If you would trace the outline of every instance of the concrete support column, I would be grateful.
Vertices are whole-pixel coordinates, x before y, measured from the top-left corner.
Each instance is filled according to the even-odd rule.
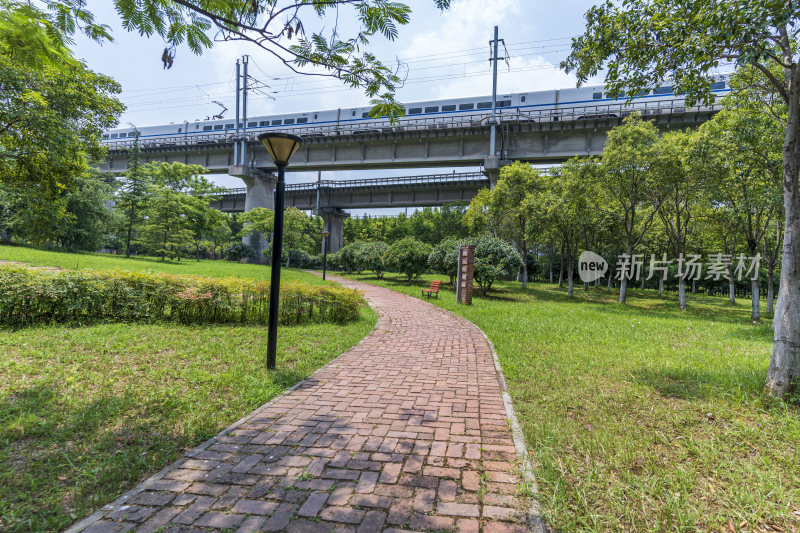
[[[277,179],[273,174],[264,172],[257,169],[244,166],[234,166],[229,168],[228,175],[239,177],[246,183],[245,212],[258,207],[274,210],[274,193]],[[258,231],[242,237],[242,242],[253,248],[256,253],[258,263],[267,264],[267,259],[262,252],[267,247],[268,239]]]
[[[490,188],[493,189],[496,185],[499,178],[501,165],[502,165],[501,161],[498,157],[490,156],[484,159],[484,173],[490,180]]]
[[[343,239],[343,230],[344,220],[351,215],[340,208],[321,208],[315,213],[323,218],[323,231],[330,231],[330,236],[328,239],[328,253],[336,253],[344,246]]]

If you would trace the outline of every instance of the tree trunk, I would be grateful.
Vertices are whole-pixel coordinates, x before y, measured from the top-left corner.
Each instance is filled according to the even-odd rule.
[[[756,278],[756,280],[751,280],[751,301],[752,305],[751,310],[751,320],[755,322],[760,321],[760,291],[759,282]]]
[[[658,296],[661,297],[663,293],[664,287],[664,280],[662,275],[660,278],[659,276],[658,292]]]
[[[696,294],[696,279],[693,279],[692,282],[692,294]]]
[[[528,248],[527,243],[523,240],[523,251],[522,256],[523,260],[522,283],[522,288],[525,289],[527,288],[528,276]]]
[[[643,290],[645,289],[645,277],[643,274],[641,278],[640,289]]]
[[[728,269],[729,275],[729,301],[732,305],[736,303],[735,284],[733,275],[731,271],[731,267],[729,265]]]
[[[687,306],[686,301],[686,288],[685,279],[681,278],[679,280],[678,294],[679,292],[679,306],[681,310],[686,310]]]
[[[768,271],[767,282],[767,297],[766,314],[774,314],[774,265],[769,265]]]
[[[564,248],[562,243],[560,258],[559,273],[559,280],[558,284],[559,288],[563,288],[564,270]]]
[[[607,286],[607,292],[610,292],[610,290],[612,282],[612,277],[611,272],[608,273]]]
[[[572,255],[570,252],[568,260],[568,296],[573,298],[574,294],[574,282],[573,277],[574,277],[572,265]]]
[[[554,277],[553,272],[553,261],[552,248],[549,255],[549,280],[550,284],[553,284]]]
[[[623,275],[620,280],[619,303],[625,303],[627,294],[627,278]]]
[[[800,237],[800,196],[798,192],[798,173],[800,169],[800,98],[798,86],[800,82],[800,69],[796,65],[792,69],[785,142],[783,148],[783,156],[784,168],[783,173],[785,224],[782,261],[775,326],[773,350],[765,385],[773,396],[783,397],[796,391],[800,382],[800,250],[797,241]]]

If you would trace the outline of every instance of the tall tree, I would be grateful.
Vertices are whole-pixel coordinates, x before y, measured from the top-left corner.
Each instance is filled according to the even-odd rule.
[[[581,83],[605,68],[607,88],[612,95],[626,88],[630,94],[658,85],[666,79],[672,79],[676,89],[685,95],[687,104],[714,99],[711,90],[712,74],[722,61],[730,61],[759,70],[769,82],[769,87],[783,102],[787,109],[782,148],[782,176],[785,222],[781,276],[772,355],[765,385],[773,395],[781,397],[800,389],[800,183],[800,51],[797,46],[800,29],[800,18],[795,2],[752,0],[660,0],[627,0],[619,4],[608,0],[588,11],[586,33],[572,41],[572,53],[561,65],[568,71],[575,70]]]
[[[622,124],[609,132],[598,177],[603,190],[610,200],[606,205],[622,230],[622,242],[625,254],[631,258],[652,223],[659,203],[658,194],[661,192],[657,186],[653,169],[657,152],[658,130],[652,123],[644,120],[639,113],[633,113],[624,119]],[[629,278],[624,272],[620,279],[619,303],[625,303]]]
[[[134,231],[141,221],[152,177],[146,172],[141,163],[141,152],[138,131],[136,131],[133,144],[130,151],[126,173],[122,178],[118,189],[116,207],[122,214],[123,226],[122,230],[125,236],[125,251],[126,257],[130,257],[134,238]]]

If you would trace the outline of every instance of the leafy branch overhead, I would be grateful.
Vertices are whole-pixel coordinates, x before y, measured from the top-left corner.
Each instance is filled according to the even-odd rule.
[[[172,67],[176,48],[185,44],[194,54],[200,54],[215,42],[228,41],[243,41],[251,43],[268,52],[293,71],[299,74],[334,77],[351,87],[361,87],[373,101],[375,111],[393,117],[402,111],[392,96],[403,81],[398,74],[400,65],[389,67],[366,49],[372,37],[378,35],[393,41],[398,37],[398,27],[409,23],[411,10],[407,4],[385,0],[113,0],[124,28],[148,37],[159,35],[167,44],[161,57],[165,68]],[[78,31],[97,41],[112,40],[108,26],[97,23],[83,0],[43,0],[50,13],[52,26],[68,38]],[[357,29],[349,36],[340,34],[339,21],[344,19],[358,21]],[[442,10],[449,8],[450,0],[433,0],[436,7]],[[312,19],[317,19],[320,29],[307,34]]]

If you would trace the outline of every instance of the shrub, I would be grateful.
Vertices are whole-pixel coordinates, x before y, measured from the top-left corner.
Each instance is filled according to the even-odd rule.
[[[338,263],[340,268],[347,271],[349,273],[356,271],[360,274],[363,269],[361,263],[362,251],[366,244],[364,241],[356,241],[345,246],[338,252]]]
[[[257,256],[253,248],[241,242],[237,242],[229,245],[223,250],[222,254],[225,259],[229,261],[239,262],[243,259],[247,259],[249,261],[255,261]]]
[[[292,249],[288,251],[288,263],[289,267],[302,268],[312,268],[312,257],[308,253],[301,249]],[[287,254],[283,254],[286,256]]]
[[[379,241],[373,242],[366,242],[359,250],[357,257],[357,261],[359,265],[359,270],[372,270],[379,279],[383,278],[384,268],[383,257],[388,249],[388,244]]]
[[[451,239],[444,241],[435,247],[428,257],[428,264],[433,271],[450,276],[450,283],[455,285],[458,263],[458,250],[461,245],[475,245],[474,280],[484,295],[488,292],[495,280],[503,276],[513,276],[522,266],[522,257],[508,242],[496,237],[485,235],[457,240]]]
[[[169,321],[187,324],[216,323],[266,324],[269,304],[269,283],[257,280],[234,278],[208,278],[122,271],[68,270],[33,269],[0,264],[0,324],[17,327],[46,322],[68,322],[100,319],[114,321]],[[307,322],[348,322],[358,318],[361,298],[357,291],[336,287],[310,285],[296,282],[281,285],[280,322],[284,324]]]
[[[405,275],[410,283],[426,271],[428,258],[431,251],[431,246],[421,242],[411,237],[406,237],[390,246],[385,253],[383,257],[383,264],[386,269],[393,270]]]

